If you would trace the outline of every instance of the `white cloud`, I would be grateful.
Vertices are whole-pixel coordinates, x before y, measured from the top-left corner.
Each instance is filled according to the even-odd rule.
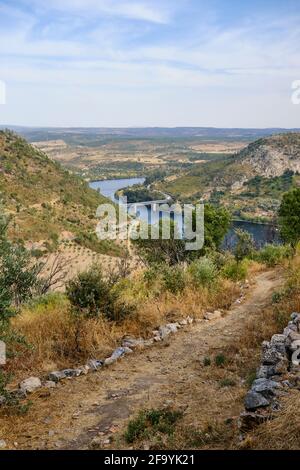
[[[186,30],[179,35],[168,30],[172,16],[169,2],[98,0],[49,0],[48,3],[32,0],[30,4],[43,11],[48,21],[41,22],[39,14],[17,12],[11,8],[0,8],[1,14],[17,19],[15,27],[0,29],[0,78],[7,83],[8,96],[12,104],[1,108],[1,122],[8,122],[14,106],[15,117],[21,115],[20,107],[24,107],[36,117],[36,125],[40,118],[36,110],[43,105],[43,115],[54,125],[54,104],[58,95],[61,106],[65,108],[60,124],[67,125],[67,113],[74,126],[76,121],[71,110],[77,110],[84,121],[81,125],[91,125],[90,118],[97,125],[97,115],[101,121],[101,125],[167,125],[167,115],[174,125],[187,124],[213,125],[213,114],[219,123],[228,116],[228,125],[234,125],[228,110],[235,110],[235,119],[241,119],[240,125],[249,125],[252,118],[254,123],[259,105],[264,108],[263,116],[256,116],[258,120],[266,116],[272,126],[271,102],[277,103],[278,113],[282,105],[284,119],[288,115],[285,102],[290,103],[290,88],[292,81],[299,79],[300,39],[299,18],[284,18],[268,23],[263,20],[242,22],[237,26],[221,27],[213,21]],[[75,34],[73,30],[87,25],[85,18],[91,20],[98,15],[107,15],[107,19],[98,27]],[[164,32],[159,39],[151,35],[143,35],[152,25],[145,25],[131,19],[146,21]],[[49,8],[59,11],[58,18],[48,14]],[[288,123],[295,119],[296,110],[292,109]],[[131,18],[127,21],[115,22],[114,17]],[[105,123],[105,113],[101,105],[110,107]],[[31,94],[33,107],[28,106]],[[21,122],[16,117],[10,122]],[[75,95],[76,103],[70,105]],[[175,24],[180,25],[180,16]],[[84,111],[80,113],[79,103]],[[88,108],[92,110],[87,118]],[[17,96],[21,106],[17,106]],[[113,124],[113,114],[117,120]],[[125,111],[124,106],[131,107]]]
[[[30,4],[35,4],[36,8],[44,11],[48,11],[52,9],[62,12],[74,14],[79,13],[93,17],[93,15],[103,14],[118,17],[125,17],[125,18],[163,24],[168,22],[170,18],[170,10],[165,6],[163,1],[143,1],[95,0],[48,0],[44,5],[38,0],[30,0]]]

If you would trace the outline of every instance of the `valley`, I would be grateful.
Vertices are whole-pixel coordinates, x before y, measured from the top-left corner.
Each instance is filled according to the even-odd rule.
[[[0,243],[3,295],[12,300],[3,304],[4,320],[0,325],[0,336],[8,342],[9,358],[0,376],[0,439],[8,449],[166,449],[170,448],[233,449],[244,448],[248,435],[239,443],[239,415],[259,359],[261,342],[279,330],[289,317],[292,309],[299,309],[299,239],[297,201],[299,186],[299,133],[289,133],[263,138],[253,143],[228,140],[205,142],[190,141],[185,151],[181,141],[176,160],[171,150],[167,157],[143,161],[145,172],[128,175],[112,149],[100,160],[97,152],[81,166],[71,144],[61,141],[30,145],[25,139],[10,131],[1,131],[0,135],[1,155],[0,185],[3,207]],[[183,249],[183,241],[176,238],[141,241],[98,240],[95,233],[97,205],[116,201],[122,193],[132,197],[131,202],[164,196],[172,201],[193,202],[205,201],[205,245],[199,252],[189,253]],[[295,219],[290,236],[288,222],[284,222],[283,244],[279,244],[279,231],[270,223],[280,211],[285,198],[296,206]],[[132,431],[137,426],[149,426],[144,413],[172,421],[150,431]],[[40,384],[37,389],[21,391],[25,379]],[[96,181],[86,175],[95,171],[94,163],[104,174]],[[116,163],[120,178],[112,178],[108,162]],[[272,203],[263,214],[259,208],[266,198]],[[259,446],[259,436],[252,432],[253,446]],[[124,344],[140,345],[136,353]],[[14,279],[10,277],[11,265],[18,274]],[[285,221],[291,215],[288,205]],[[127,153],[134,163],[136,155]],[[239,213],[240,199],[248,207],[242,206]],[[175,338],[168,335],[181,330]]]

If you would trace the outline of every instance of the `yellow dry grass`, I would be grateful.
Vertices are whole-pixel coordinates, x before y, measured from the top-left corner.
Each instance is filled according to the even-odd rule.
[[[25,338],[30,348],[19,345],[17,349],[19,354],[9,360],[8,369],[13,372],[17,379],[29,373],[43,373],[51,369],[78,365],[90,358],[100,359],[110,354],[113,348],[120,345],[122,338],[126,335],[147,338],[151,336],[153,330],[166,323],[176,321],[188,316],[201,318],[206,311],[221,308],[227,308],[238,295],[239,289],[235,284],[227,280],[221,281],[216,289],[198,288],[189,287],[179,295],[163,292],[155,298],[146,298],[146,291],[141,282],[132,280],[127,293],[124,289],[124,300],[137,305],[136,311],[120,322],[109,321],[102,317],[94,319],[84,319],[79,322],[74,319],[70,313],[70,306],[66,298],[61,294],[56,294],[51,297],[48,302],[26,307],[12,322],[13,329]]]
[[[279,413],[273,414],[273,419],[260,426],[253,435],[249,435],[247,439],[247,446],[252,449],[285,450],[299,450],[300,446],[300,419],[298,415],[300,404],[300,393],[297,389],[290,392],[289,396],[282,399],[282,408]]]

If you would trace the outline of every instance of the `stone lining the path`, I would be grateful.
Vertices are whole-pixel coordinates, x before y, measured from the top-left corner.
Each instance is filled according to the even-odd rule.
[[[264,341],[262,345],[262,353],[261,364],[257,371],[256,379],[253,383],[251,388],[247,394],[244,402],[245,410],[240,417],[240,429],[242,433],[251,430],[254,426],[258,425],[274,416],[274,412],[280,412],[280,397],[286,395],[291,388],[300,390],[300,313],[294,312],[291,316],[291,320],[283,332],[283,334],[274,334],[270,342]]]
[[[157,342],[165,340],[169,335],[177,333],[179,329],[191,324],[194,322],[194,318],[188,316],[187,318],[175,323],[170,323],[159,327],[159,329],[153,331],[153,336],[149,339],[126,337],[122,340],[122,346],[115,349],[109,358],[99,360],[93,359],[89,360],[85,365],[72,369],[73,368],[54,371],[50,372],[46,378],[30,377],[24,380],[19,384],[19,388],[9,392],[10,396],[19,399],[25,399],[27,395],[43,388],[55,388],[58,383],[64,380],[77,378],[82,375],[86,375],[89,373],[99,371],[101,368],[109,366],[125,356],[125,355],[133,353],[135,349],[143,349],[151,346]],[[5,396],[0,396],[0,406],[6,404],[7,400]],[[213,312],[212,314],[206,314],[208,315],[212,315],[217,312]]]

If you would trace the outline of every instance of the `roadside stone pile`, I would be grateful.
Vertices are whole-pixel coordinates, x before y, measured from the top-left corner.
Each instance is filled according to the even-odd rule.
[[[280,412],[280,397],[288,393],[289,389],[294,388],[300,390],[300,313],[294,312],[291,316],[291,320],[288,325],[284,330],[283,334],[276,334],[272,337],[270,342],[264,341],[262,345],[262,355],[261,364],[257,371],[257,376],[245,398],[245,410],[240,417],[240,428],[241,432],[246,432],[255,426],[271,418],[274,412]]]
[[[55,388],[59,382],[72,379],[93,372],[95,372],[103,368],[111,365],[126,355],[134,352],[134,350],[143,349],[149,347],[158,342],[163,341],[170,335],[178,332],[178,330],[193,323],[194,319],[188,316],[187,318],[175,323],[170,323],[160,327],[152,332],[153,336],[149,339],[127,337],[123,338],[122,345],[113,351],[113,353],[107,358],[102,360],[91,359],[85,365],[72,369],[72,368],[50,372],[46,378],[42,379],[35,377],[30,377],[24,380],[19,384],[19,388],[9,392],[10,397],[20,399],[24,399],[28,395],[40,389],[48,389]],[[0,406],[5,405],[8,397],[0,396]]]

